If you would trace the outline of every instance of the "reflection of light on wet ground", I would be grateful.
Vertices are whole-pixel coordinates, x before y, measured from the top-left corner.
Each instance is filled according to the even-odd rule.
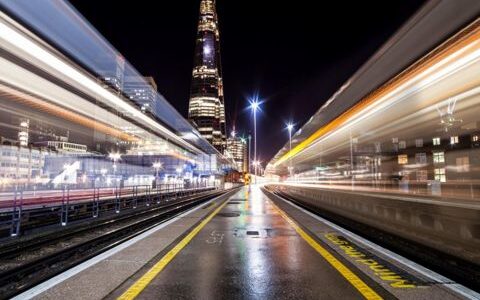
[[[287,268],[293,270],[299,270],[301,263],[303,253],[301,252],[300,248],[295,245],[298,240],[298,236],[294,235],[294,236],[285,237],[286,240],[282,243],[282,263],[289,267]],[[293,229],[289,228],[293,233]]]
[[[247,238],[245,241],[247,245],[246,257],[248,266],[247,271],[248,276],[246,285],[247,284],[252,294],[258,296],[265,295],[268,291],[268,285],[272,280],[271,268],[272,268],[268,251],[265,252],[268,241],[267,239],[259,238]],[[250,192],[247,191],[248,199],[247,210],[250,205],[251,216],[248,218],[250,223],[246,226],[250,227],[256,223],[254,219],[252,220],[255,216],[262,215],[265,211],[262,197],[262,193],[258,186],[251,185]],[[261,229],[259,228],[251,228],[254,229]]]
[[[262,244],[264,243],[263,239],[250,239],[250,243],[247,247],[247,259],[248,269],[247,284],[250,290],[255,294],[259,296],[266,293],[268,288],[268,284],[272,282],[272,278],[270,261],[268,255],[268,253],[265,248]]]
[[[251,189],[251,195],[250,199],[251,209],[253,215],[260,215],[264,213],[264,205],[262,202],[262,193],[259,187],[257,186],[252,186]]]

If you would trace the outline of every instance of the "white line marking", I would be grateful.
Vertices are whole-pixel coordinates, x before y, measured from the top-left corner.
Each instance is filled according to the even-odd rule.
[[[341,233],[360,244],[361,244],[383,254],[389,258],[396,261],[434,281],[440,283],[447,288],[469,299],[480,299],[480,294],[458,283],[452,283],[454,281],[416,263],[402,256],[395,253],[361,237],[356,234],[345,229],[291,202],[286,200],[282,197],[275,195],[285,202],[312,217],[320,221],[326,225]]]
[[[60,274],[12,298],[12,300],[20,300],[31,299],[75,275],[100,262],[132,245],[154,233],[178,220],[179,219],[194,212],[203,207],[211,203],[224,195],[220,195],[197,207],[181,214],[176,217],[165,222],[121,244],[82,263]]]

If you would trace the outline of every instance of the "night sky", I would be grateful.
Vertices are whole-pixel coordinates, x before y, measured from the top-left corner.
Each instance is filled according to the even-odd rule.
[[[401,25],[419,9],[424,1],[415,0],[377,1],[321,1],[217,0],[217,10],[220,22],[222,61],[228,131],[235,125],[237,132],[246,133],[252,129],[247,99],[257,93],[265,102],[257,119],[258,151],[261,160],[266,162],[288,141],[288,133],[284,130],[285,122],[292,120],[300,127]],[[141,74],[155,77],[159,90],[177,109],[182,115],[187,116],[190,83],[200,0],[156,1],[72,0],[71,2]]]

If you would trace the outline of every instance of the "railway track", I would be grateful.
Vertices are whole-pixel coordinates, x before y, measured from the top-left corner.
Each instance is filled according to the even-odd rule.
[[[215,191],[167,202],[160,206],[152,207],[151,209],[101,222],[73,230],[53,233],[33,241],[25,241],[5,246],[0,248],[0,299],[7,299],[32,287],[74,266],[146,231],[158,225],[195,206],[221,195],[231,193],[231,191]]]

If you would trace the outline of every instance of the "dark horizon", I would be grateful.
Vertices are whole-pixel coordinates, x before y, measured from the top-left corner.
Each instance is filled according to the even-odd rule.
[[[217,8],[219,18],[227,123],[228,133],[234,125],[238,133],[247,133],[250,129],[250,114],[247,99],[257,93],[265,101],[258,119],[258,150],[261,161],[266,162],[289,140],[284,124],[289,121],[295,122],[297,129],[371,56],[418,10],[424,2],[412,0],[393,3],[389,2],[350,3],[339,1],[322,5],[322,10],[318,10],[317,3],[310,1],[300,1],[293,7],[285,3],[268,4],[248,0],[237,3],[218,1]],[[154,76],[159,91],[182,115],[187,116],[195,41],[200,1],[162,3],[164,10],[158,11],[155,4],[131,5],[122,2],[104,1],[100,2],[72,0],[71,2],[85,17],[144,76]]]

